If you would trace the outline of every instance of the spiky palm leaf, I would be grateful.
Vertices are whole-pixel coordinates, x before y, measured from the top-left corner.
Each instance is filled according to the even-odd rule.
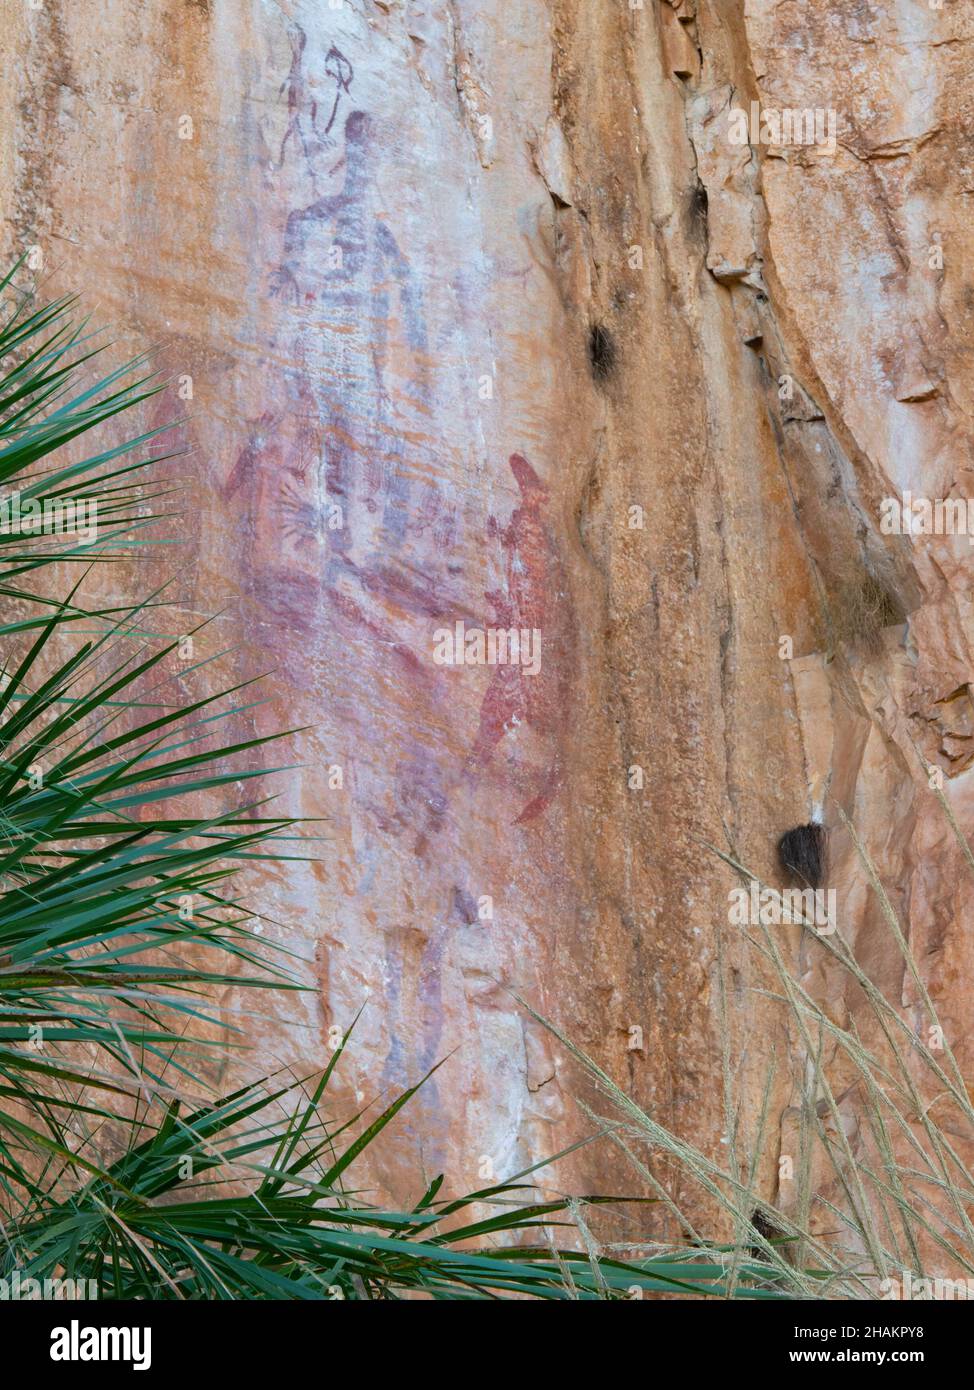
[[[15,287],[12,271],[0,284],[0,499],[0,601],[6,611],[0,629],[0,1176],[11,1194],[23,1172],[23,1151],[57,1152],[62,1140],[51,1118],[55,1107],[84,1110],[79,1088],[140,1097],[170,1066],[189,1074],[175,1048],[210,1046],[193,1025],[212,1021],[206,991],[247,978],[249,986],[296,987],[251,928],[251,917],[233,893],[233,872],[245,860],[273,852],[293,822],[263,814],[261,804],[226,802],[231,789],[264,775],[239,763],[268,738],[232,739],[227,730],[251,694],[244,684],[173,708],[158,693],[179,640],[158,641],[143,634],[164,604],[161,591],[135,606],[92,604],[81,597],[84,576],[103,561],[139,553],[155,502],[170,490],[147,470],[165,459],[144,452],[162,431],[153,430],[86,454],[83,437],[156,394],[163,385],[140,358],[90,381],[92,362],[105,347],[76,318],[72,296],[44,305]],[[97,507],[97,533],[84,538],[56,530],[54,521],[67,502]],[[66,599],[51,596],[65,565],[84,566]],[[33,510],[52,519],[34,531],[11,528],[11,516]],[[58,562],[52,586],[39,572]],[[180,670],[185,681],[207,663]]]
[[[629,1298],[634,1290],[706,1297],[726,1295],[726,1265],[689,1258],[625,1261],[554,1248],[550,1237],[571,1205],[567,1199],[537,1202],[525,1173],[453,1200],[439,1200],[443,1177],[438,1177],[407,1212],[382,1209],[345,1190],[345,1177],[353,1161],[373,1142],[417,1088],[400,1095],[355,1140],[339,1143],[363,1118],[359,1114],[339,1125],[327,1121],[321,1103],[341,1047],[320,1080],[289,1116],[282,1107],[299,1086],[258,1083],[184,1114],[174,1101],[161,1121],[108,1168],[95,1170],[81,1189],[58,1198],[49,1183],[35,1184],[33,1207],[18,1226],[17,1244],[0,1263],[0,1275],[17,1265],[21,1280],[63,1278],[99,1288],[101,1298],[194,1299],[389,1299],[416,1292],[436,1299],[490,1298],[519,1295],[552,1300]],[[770,1268],[754,1261],[738,1270],[738,1297],[779,1298]],[[523,1244],[522,1236],[544,1229],[550,1243]],[[245,1193],[227,1193],[226,1181],[246,1184]],[[604,1204],[612,1198],[587,1198],[586,1204]]]

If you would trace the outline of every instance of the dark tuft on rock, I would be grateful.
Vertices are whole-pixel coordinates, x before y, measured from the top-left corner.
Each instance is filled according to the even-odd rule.
[[[598,382],[605,381],[613,372],[616,361],[616,347],[613,337],[603,325],[597,324],[592,327],[589,334],[588,353],[593,375]]]
[[[781,837],[778,847],[779,856],[784,870],[800,881],[802,885],[816,889],[820,886],[825,870],[826,843],[827,839],[824,827],[816,823],[810,823],[790,829]]]
[[[706,226],[708,217],[709,205],[708,195],[704,184],[698,180],[691,188],[689,200],[689,211],[691,223],[698,226]]]

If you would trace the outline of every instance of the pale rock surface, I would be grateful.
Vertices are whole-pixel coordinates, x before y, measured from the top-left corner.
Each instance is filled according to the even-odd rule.
[[[313,995],[279,999],[254,1033],[264,1061],[312,1071],[366,999],[344,1080],[367,1096],[409,1084],[452,1053],[406,1114],[377,1179],[415,1197],[416,1160],[467,1187],[527,1165],[585,1132],[566,1060],[513,999],[516,990],[561,1026],[660,1120],[716,1154],[724,1131],[716,961],[722,943],[731,1038],[752,1120],[773,1045],[779,1058],[758,1184],[774,1198],[779,1154],[792,1147],[800,1046],[759,993],[764,971],[726,920],[731,874],[701,842],[730,847],[756,873],[777,884],[776,839],[823,801],[842,931],[906,1010],[921,1013],[836,808],[848,814],[900,913],[963,1066],[971,1072],[972,884],[916,753],[944,771],[946,797],[967,834],[974,828],[971,549],[966,538],[881,536],[879,501],[903,488],[934,497],[971,494],[974,14],[964,3],[818,0],[626,4],[624,0],[348,0],[48,0],[5,5],[0,40],[10,96],[1,150],[5,252],[38,245],[54,288],[75,287],[133,350],[161,342],[166,369],[193,377],[191,417],[178,433],[196,461],[184,556],[153,561],[152,580],[179,568],[187,610],[230,609],[204,643],[239,646],[225,677],[273,669],[272,700],[241,727],[301,726],[285,809],[327,820],[319,861],[270,872],[258,895],[272,934],[303,957]],[[544,656],[539,676],[433,663],[434,631],[458,623],[540,628]],[[750,104],[836,111],[834,150],[731,146],[725,118]],[[839,1023],[856,1007],[823,956],[783,927],[783,949]],[[849,642],[846,617],[867,580],[889,597],[884,628],[866,649]],[[618,1186],[617,1158],[600,1146],[579,1151],[559,1171],[560,1186]],[[614,344],[614,366],[598,381],[588,359],[594,325]],[[172,395],[155,419],[185,412]]]

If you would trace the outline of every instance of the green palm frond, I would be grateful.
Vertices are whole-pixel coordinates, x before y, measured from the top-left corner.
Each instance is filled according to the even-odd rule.
[[[524,1174],[449,1201],[437,1199],[444,1178],[438,1176],[411,1210],[393,1211],[368,1204],[342,1181],[351,1165],[388,1125],[415,1088],[396,1098],[360,1136],[339,1150],[338,1141],[362,1116],[336,1126],[323,1115],[322,1097],[341,1048],[312,1093],[293,1083],[275,1089],[270,1080],[242,1088],[218,1101],[184,1113],[177,1101],[169,1105],[161,1122],[107,1168],[92,1161],[90,1176],[78,1191],[54,1201],[48,1185],[37,1191],[0,1268],[6,1277],[15,1266],[23,1278],[92,1281],[101,1298],[350,1300],[399,1298],[416,1293],[437,1299],[494,1298],[521,1294],[551,1300],[631,1297],[635,1291],[718,1298],[726,1293],[726,1266],[697,1258],[627,1261],[602,1257],[594,1267],[587,1254],[554,1247],[553,1232],[573,1224],[559,1220],[572,1205],[567,1198],[538,1203]],[[770,1268],[756,1261],[738,1271],[739,1297],[780,1298]],[[524,1243],[523,1237],[543,1231],[546,1243]],[[284,1107],[296,1092],[301,1101],[289,1115]],[[614,1198],[586,1198],[582,1205],[603,1205]],[[228,1183],[246,1186],[243,1193],[228,1192]]]
[[[174,705],[162,698],[178,639],[151,635],[165,609],[165,588],[134,605],[93,603],[82,598],[85,579],[97,563],[138,552],[158,501],[172,493],[158,472],[169,455],[145,454],[160,428],[87,452],[86,436],[145,403],[164,386],[141,357],[98,377],[92,363],[107,346],[78,319],[73,296],[43,304],[15,288],[13,271],[0,282],[0,658],[0,1091],[0,1161],[9,1187],[22,1177],[25,1147],[47,1154],[58,1141],[53,1115],[82,1108],[79,1091],[140,1097],[171,1068],[192,1079],[190,1056],[210,1047],[213,986],[296,988],[281,950],[272,955],[236,890],[236,871],[258,857],[282,858],[295,824],[245,789],[274,769],[252,767],[253,754],[274,738],[233,738],[230,732],[255,704],[249,682]],[[94,535],[64,534],[56,521],[83,501],[96,507]],[[66,597],[52,597],[64,569],[40,574],[55,563],[83,564]],[[179,668],[184,686],[209,663]]]

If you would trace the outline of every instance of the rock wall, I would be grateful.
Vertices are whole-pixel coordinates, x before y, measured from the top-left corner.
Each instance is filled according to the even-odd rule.
[[[917,1007],[836,808],[849,815],[891,893],[964,1064],[972,945],[963,928],[972,886],[917,756],[940,768],[955,817],[970,830],[974,739],[968,537],[884,536],[879,506],[886,495],[965,496],[970,487],[971,127],[973,14],[960,1],[648,0],[19,0],[4,7],[0,46],[11,92],[1,147],[5,252],[32,247],[52,288],[77,287],[126,349],[156,345],[175,383],[151,423],[179,414],[192,469],[180,554],[151,561],[152,580],[177,571],[185,612],[226,611],[198,640],[226,677],[270,671],[269,703],[240,719],[243,729],[301,725],[285,809],[325,820],[319,861],[270,872],[258,894],[269,934],[303,957],[312,995],[280,1001],[252,1027],[262,1063],[313,1070],[365,1000],[345,1078],[363,1096],[408,1084],[451,1053],[414,1105],[379,1179],[412,1190],[416,1156],[460,1185],[525,1166],[584,1133],[565,1062],[513,999],[516,990],[562,1026],[663,1122],[716,1152],[722,1131],[721,1008],[752,1118],[774,1048],[773,1124],[787,1114],[798,1049],[758,990],[768,979],[726,918],[731,875],[703,842],[729,848],[766,880],[780,883],[776,839],[822,806],[843,933],[907,1011]],[[442,630],[537,630],[541,667],[443,664]],[[813,144],[734,141],[731,122],[757,108],[833,113]],[[853,1005],[795,928],[782,930],[783,947],[840,1021]],[[576,1153],[558,1182],[609,1183],[605,1148]],[[764,1145],[759,1183],[773,1197],[778,1145]],[[714,980],[719,956],[730,984],[723,1007]]]

